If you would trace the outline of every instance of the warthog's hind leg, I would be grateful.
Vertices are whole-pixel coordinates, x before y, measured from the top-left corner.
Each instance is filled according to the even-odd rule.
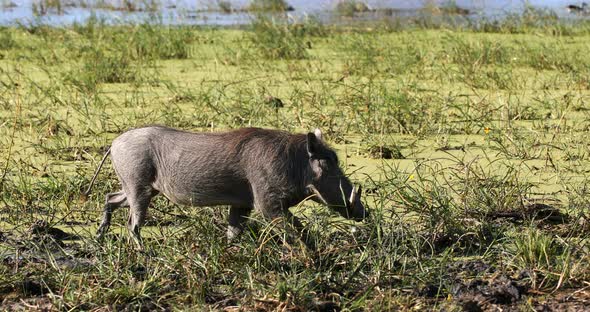
[[[102,221],[97,231],[97,239],[102,239],[108,230],[111,223],[111,219],[114,209],[121,207],[125,207],[129,206],[126,194],[122,191],[111,193],[106,195],[105,203],[103,211],[103,216]]]
[[[148,207],[152,197],[159,192],[152,189],[144,189],[140,188],[137,190],[129,191],[127,195],[127,200],[128,200],[130,209],[129,210],[128,227],[131,237],[135,242],[139,250],[143,250],[143,244],[142,239],[140,235],[140,229],[144,222],[147,212]]]
[[[244,228],[247,218],[250,213],[252,209],[251,207],[241,207],[231,206],[229,212],[229,216],[228,223],[229,223],[226,235],[229,242],[235,240],[242,232]]]

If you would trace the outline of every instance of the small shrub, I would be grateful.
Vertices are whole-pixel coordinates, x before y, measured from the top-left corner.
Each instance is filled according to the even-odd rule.
[[[233,12],[233,10],[231,2],[221,0],[217,2],[217,4],[220,10],[224,13],[229,13]]]
[[[336,4],[335,11],[339,14],[343,16],[350,17],[352,17],[357,13],[365,12],[370,11],[369,7],[363,2],[352,0],[345,0],[341,1]]]
[[[372,145],[367,148],[367,152],[368,156],[374,159],[405,159],[398,146],[389,146],[381,144],[378,145]]]
[[[442,13],[446,14],[455,15],[466,15],[470,14],[470,11],[458,5],[455,0],[450,0],[443,4],[439,9]]]
[[[279,12],[292,11],[295,9],[284,0],[253,0],[248,8],[249,11],[260,12]]]

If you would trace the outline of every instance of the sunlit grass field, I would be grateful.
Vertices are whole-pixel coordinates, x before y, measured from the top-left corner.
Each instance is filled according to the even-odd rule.
[[[542,307],[583,307],[590,274],[589,250],[590,106],[590,28],[586,23],[539,23],[523,20],[473,27],[418,25],[408,27],[387,23],[354,26],[325,26],[312,20],[291,24],[260,17],[245,29],[171,27],[152,22],[137,25],[109,26],[97,20],[64,28],[42,26],[0,27],[0,260],[0,300],[7,309],[104,310],[304,310],[497,309],[533,310]],[[181,208],[160,197],[151,205],[144,233],[147,252],[139,252],[127,241],[125,208],[116,212],[110,235],[102,243],[93,239],[106,194],[120,187],[108,160],[89,199],[81,196],[111,140],[129,128],[157,124],[195,131],[216,131],[253,126],[304,132],[319,127],[338,153],[345,172],[365,189],[364,200],[373,217],[359,224],[339,218],[324,207],[307,202],[291,209],[317,238],[316,252],[283,238],[293,232],[254,214],[248,231],[234,244],[226,243],[227,207]]]

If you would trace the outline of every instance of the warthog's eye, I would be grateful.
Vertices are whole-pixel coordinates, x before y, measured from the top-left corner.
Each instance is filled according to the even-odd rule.
[[[335,153],[326,153],[324,154],[318,155],[314,155],[309,158],[313,160],[326,161],[332,161],[337,162],[337,157]]]
[[[339,169],[338,165],[338,161],[337,157],[335,153],[331,151],[326,151],[321,154],[312,155],[309,160],[312,160],[312,167],[315,162],[316,169],[314,170],[318,176],[321,175],[318,170],[320,169],[327,173],[328,172],[332,172]],[[332,174],[328,177],[332,178]]]
[[[331,152],[329,153],[327,158],[331,161],[336,164],[338,164],[338,158],[336,154],[337,153]]]
[[[319,159],[320,166],[323,168],[328,168],[329,166],[329,161],[325,159]]]

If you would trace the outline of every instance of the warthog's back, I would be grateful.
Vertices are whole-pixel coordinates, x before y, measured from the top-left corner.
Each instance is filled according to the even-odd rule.
[[[221,133],[191,133],[158,126],[130,130],[114,140],[111,149],[112,158],[115,169],[123,181],[133,181],[138,184],[125,187],[152,187],[176,203],[194,205],[251,205],[253,200],[252,195],[252,182],[257,183],[280,185],[286,177],[276,176],[283,166],[282,174],[289,174],[289,167],[293,166],[291,157],[301,150],[304,136],[297,137],[284,132],[251,128]]]

